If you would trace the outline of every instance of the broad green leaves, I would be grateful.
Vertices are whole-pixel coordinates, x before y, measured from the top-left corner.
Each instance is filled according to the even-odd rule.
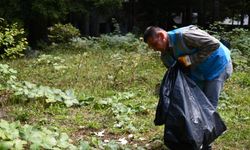
[[[7,121],[1,120],[0,129],[1,127],[0,134],[0,138],[4,140],[13,140],[17,138],[19,134],[19,131],[16,129],[20,123],[13,123],[9,124]]]
[[[57,43],[64,43],[71,42],[69,41],[73,38],[76,38],[80,36],[80,31],[76,28],[70,24],[65,24],[65,25],[58,23],[60,24],[55,24],[55,25],[49,28],[48,27],[49,32],[48,37],[50,42]]]
[[[54,66],[52,67],[56,70],[63,70],[69,68],[64,64],[65,60],[66,59],[63,59],[58,56],[47,55],[43,54],[44,55],[40,55],[36,61],[31,65],[32,67],[43,66],[47,65],[50,66]]]
[[[71,149],[73,150],[78,148],[72,144],[71,145],[71,141],[66,133],[59,133],[55,131],[52,131],[44,127],[38,128],[26,124],[23,126],[18,122],[8,123],[8,122],[4,120],[0,120],[0,149],[10,149],[21,150],[25,148],[23,147],[29,147],[29,149],[33,150],[42,149],[40,148],[47,149]]]
[[[117,128],[121,128],[126,130],[130,132],[134,132],[138,130],[133,124],[132,117],[136,112],[145,111],[142,109],[146,108],[142,106],[141,107],[137,107],[136,105],[131,106],[133,105],[126,104],[126,100],[128,100],[134,98],[136,95],[134,93],[130,92],[125,92],[123,93],[117,93],[117,95],[99,100],[100,101],[95,104],[95,108],[104,108],[109,110],[113,116],[114,116],[115,120],[113,127]]]
[[[25,48],[27,48],[28,43],[26,38],[25,35],[24,30],[23,28],[19,28],[17,23],[15,23],[11,25],[4,25],[4,22],[3,24],[1,19],[0,21],[0,45],[1,55],[0,55],[2,58],[6,57],[11,58],[15,58],[18,56],[23,56],[23,52]]]
[[[126,146],[122,146],[127,144],[127,140],[123,137],[116,141],[114,140],[105,140],[103,141],[97,137],[91,137],[89,142],[81,140],[76,146],[71,143],[73,142],[66,133],[61,133],[55,130],[50,130],[47,128],[42,127],[38,128],[34,126],[28,125],[29,124],[22,125],[18,122],[10,123],[4,120],[0,120],[0,150],[11,149],[19,150],[28,149],[32,150],[47,149],[60,150],[64,149],[77,150],[94,150],[96,149],[111,150],[126,149]]]
[[[2,89],[11,90],[14,94],[14,95],[24,99],[44,99],[47,103],[62,102],[68,107],[70,107],[74,105],[78,105],[80,104],[78,100],[74,94],[73,90],[66,90],[64,93],[62,90],[41,85],[39,86],[35,84],[25,81],[22,82],[18,81],[15,75],[18,72],[16,71],[5,64],[0,64],[0,74],[1,72],[0,79],[0,84]]]

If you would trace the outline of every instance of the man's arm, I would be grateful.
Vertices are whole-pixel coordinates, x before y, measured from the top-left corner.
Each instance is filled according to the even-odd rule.
[[[165,67],[168,68],[174,65],[176,61],[171,55],[169,51],[167,52],[162,52],[161,55],[161,59]]]
[[[214,37],[210,35],[206,32],[202,30],[195,26],[191,26],[191,27],[183,32],[183,39],[186,45],[191,49],[193,48],[197,48],[198,50],[197,52],[189,56],[190,59],[192,64],[196,64],[200,63],[204,60],[213,52],[217,49],[218,49],[220,45],[219,40],[218,40]]]

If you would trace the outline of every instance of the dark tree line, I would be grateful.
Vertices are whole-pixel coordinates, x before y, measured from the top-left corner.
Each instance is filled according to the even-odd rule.
[[[28,38],[30,43],[34,44],[41,39],[46,40],[47,34],[47,27],[48,27],[56,23],[70,23],[81,30],[82,35],[89,35],[94,36],[98,35],[99,26],[97,24],[102,20],[107,21],[114,13],[121,8],[122,4],[122,0],[0,0],[0,18],[4,18],[6,20],[10,23],[14,22],[18,22],[23,25],[28,33]]]
[[[47,36],[47,28],[56,23],[71,23],[80,30],[83,36],[97,36],[102,33],[110,33],[113,29],[112,18],[116,18],[120,26],[123,33],[134,31],[143,31],[148,25],[157,25],[169,30],[174,26],[182,26],[190,24],[196,24],[205,27],[214,22],[215,21],[220,21],[228,17],[234,20],[240,20],[243,27],[244,17],[246,14],[250,17],[250,1],[246,0],[165,0],[0,0],[0,18],[3,18],[9,22],[18,22],[24,26],[28,34],[29,43],[35,44],[39,39],[46,40]]]
[[[201,26],[206,27],[216,21],[222,21],[228,17],[228,18],[241,21],[241,26],[243,26],[244,16],[246,15],[250,16],[250,1],[246,0],[187,0],[153,0],[155,1],[149,0],[138,0],[136,7],[136,13],[135,17],[138,24],[145,27],[149,25],[155,24],[168,29],[171,29],[173,25],[182,26],[192,24],[197,24]],[[182,23],[175,22],[173,18],[178,18],[178,16]]]

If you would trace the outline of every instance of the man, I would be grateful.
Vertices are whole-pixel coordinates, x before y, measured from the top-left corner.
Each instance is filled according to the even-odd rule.
[[[187,68],[188,72],[188,76],[196,82],[203,91],[215,108],[217,108],[218,101],[220,93],[223,87],[225,81],[232,73],[232,65],[230,56],[230,52],[227,47],[226,47],[215,38],[204,31],[193,25],[189,25],[191,26],[184,27],[167,32],[161,28],[152,26],[147,28],[144,34],[144,41],[152,48],[156,51],[161,51],[161,58],[163,62],[166,67],[170,67],[176,61],[180,62],[183,66]]]
[[[144,34],[144,41],[152,48],[156,51],[161,51],[161,58],[163,62],[166,67],[171,67],[177,61],[181,64],[189,77],[194,80],[204,93],[215,108],[217,108],[219,96],[222,89],[225,81],[232,73],[232,65],[230,55],[230,51],[218,40],[204,31],[195,26],[191,25],[190,26],[184,27],[167,32],[161,28],[152,26],[147,28]],[[211,149],[211,146],[202,149]]]

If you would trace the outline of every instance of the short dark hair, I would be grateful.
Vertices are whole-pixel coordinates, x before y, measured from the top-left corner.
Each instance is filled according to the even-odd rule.
[[[151,26],[147,27],[147,28],[144,33],[144,42],[147,43],[149,37],[154,37],[156,35],[157,31],[163,30],[159,27],[155,26]]]

